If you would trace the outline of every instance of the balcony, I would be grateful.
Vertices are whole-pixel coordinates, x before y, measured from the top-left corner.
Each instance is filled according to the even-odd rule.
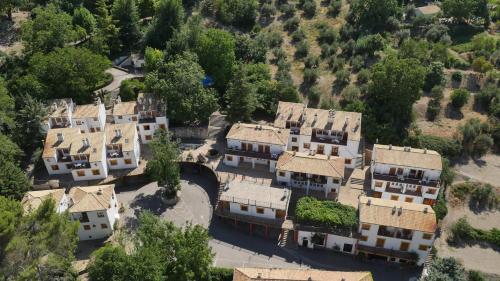
[[[121,151],[111,151],[107,152],[107,158],[123,158],[123,152]]]
[[[71,127],[71,123],[69,122],[65,122],[61,123],[51,123],[51,129],[63,128],[67,128]]]
[[[369,246],[361,244],[360,243],[357,247],[358,251],[364,252],[368,254],[373,254],[386,256],[390,257],[394,257],[411,261],[416,261],[418,260],[418,256],[411,252],[396,250],[377,247]]]
[[[238,156],[256,158],[270,160],[277,160],[281,153],[279,154],[274,154],[263,152],[252,151],[248,151],[236,149],[226,148],[225,153],[230,155],[234,155]]]
[[[215,210],[215,214],[220,217],[232,219],[258,225],[270,226],[271,227],[281,228],[282,225],[285,220],[284,218],[277,218],[273,219],[269,218],[261,217],[256,216],[233,213],[219,205],[219,207]]]
[[[58,154],[57,157],[57,162],[60,163],[67,163],[72,162],[71,156],[69,155],[64,155]]]
[[[414,234],[410,231],[400,230],[387,230],[386,228],[380,227],[377,234],[378,236],[382,236],[386,237],[402,239],[407,240],[412,240],[412,235]]]
[[[347,135],[346,133],[342,139],[337,138],[332,136],[320,135],[313,134],[311,138],[311,142],[324,143],[328,144],[341,145],[347,145]]]
[[[394,182],[402,183],[407,184],[420,185],[432,187],[439,187],[440,185],[440,181],[438,180],[427,180],[416,178],[407,177],[403,177],[395,175],[381,174],[377,173],[373,173],[373,178],[376,180],[380,180]]]
[[[408,188],[407,187],[404,193],[402,192],[402,188],[400,188],[390,187],[388,182],[386,189],[385,190],[386,192],[402,194],[407,195],[422,197],[422,193],[421,190],[417,189],[416,190],[412,190]]]
[[[76,170],[81,169],[89,169],[91,166],[89,162],[81,162],[77,163],[74,163],[72,169]]]

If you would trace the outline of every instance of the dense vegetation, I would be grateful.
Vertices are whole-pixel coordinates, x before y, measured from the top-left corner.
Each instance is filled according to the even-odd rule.
[[[451,243],[465,243],[469,244],[482,243],[486,242],[498,247],[500,246],[500,229],[496,228],[493,228],[489,230],[485,230],[472,227],[467,221],[466,218],[461,218],[450,226],[450,230],[451,234],[448,238],[447,241]]]
[[[324,201],[318,200],[312,197],[303,197],[298,200],[295,212],[298,222],[301,223],[319,226],[323,226],[335,229],[343,229],[350,230],[357,226],[357,218],[356,209],[350,206],[344,205],[340,203],[332,201]]]

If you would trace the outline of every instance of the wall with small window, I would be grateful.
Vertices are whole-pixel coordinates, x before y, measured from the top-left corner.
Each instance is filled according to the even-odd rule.
[[[298,233],[298,238],[297,242],[299,246],[307,246],[308,248],[312,248],[316,247],[325,248],[349,254],[355,254],[355,247],[357,242],[356,238],[337,235],[333,234],[325,233],[316,233],[307,231],[299,230]]]
[[[230,202],[230,212],[233,213],[258,217],[270,219],[275,219],[276,217],[276,210],[272,208],[265,207],[252,205],[243,204],[232,202]]]

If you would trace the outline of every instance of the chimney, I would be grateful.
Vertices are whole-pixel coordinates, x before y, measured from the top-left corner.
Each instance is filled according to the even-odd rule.
[[[392,214],[394,215],[395,214],[397,209],[395,205],[392,209]]]
[[[51,106],[51,110],[53,111],[57,110],[57,106],[56,102],[53,102]]]
[[[86,138],[82,140],[83,146],[85,147],[89,147],[90,145],[89,139],[87,138]]]
[[[116,138],[120,138],[122,136],[121,129],[116,129],[115,132]]]
[[[371,199],[368,199],[367,202],[367,206],[370,206],[371,204]]]
[[[393,149],[392,148],[392,144],[389,144],[389,150]]]
[[[99,195],[102,195],[103,193],[102,187],[101,189],[100,187],[97,191],[98,196]]]
[[[64,137],[63,133],[59,132],[58,134],[57,132],[57,140],[58,142],[62,142],[64,141]]]
[[[315,113],[314,116],[313,122],[317,122],[317,113]]]
[[[398,210],[398,216],[400,216],[401,215],[403,210],[401,206]]]
[[[345,125],[346,127],[349,123],[349,119],[348,115],[345,119]]]
[[[424,154],[427,154],[427,148],[424,148]]]
[[[96,105],[100,105],[101,103],[101,99],[98,97],[97,96],[95,103]]]
[[[425,207],[423,211],[425,214],[428,212],[428,207]]]
[[[120,95],[118,95],[115,101],[117,103],[121,103],[121,99]]]
[[[328,113],[328,123],[331,123],[329,124],[333,123],[333,122],[335,115],[335,110],[331,109],[330,109]]]

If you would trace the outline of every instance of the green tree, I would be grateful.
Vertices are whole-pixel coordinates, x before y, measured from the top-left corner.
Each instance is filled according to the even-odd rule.
[[[481,73],[485,73],[493,69],[493,66],[485,57],[481,56],[474,59],[471,65],[474,71],[480,72]]]
[[[106,244],[105,246],[95,251],[92,255],[91,261],[89,265],[89,270],[88,272],[90,281],[127,280],[127,275],[128,269],[131,265],[130,260],[122,246],[114,246],[110,244]]]
[[[29,214],[24,216],[16,226],[15,233],[8,243],[5,249],[5,257],[1,265],[0,271],[7,280],[77,280],[77,275],[73,268],[71,263],[74,259],[73,253],[75,252],[78,239],[77,235],[78,223],[71,220],[68,213],[60,214],[56,213],[56,203],[50,199],[44,201],[36,210]]]
[[[235,67],[234,74],[225,96],[227,104],[227,116],[229,120],[233,122],[240,121],[250,121],[253,114],[257,107],[257,96],[255,87],[249,82],[247,70],[241,63]]]
[[[73,25],[78,26],[79,26],[85,30],[88,35],[91,35],[94,31],[96,27],[96,20],[92,13],[87,9],[84,7],[77,7],[73,12],[73,16],[72,21]]]
[[[19,201],[14,200],[6,198],[7,197],[0,196],[0,266],[4,256],[4,250],[6,246],[11,239],[14,235],[18,226],[19,225],[23,210]]]
[[[184,20],[185,14],[183,6],[181,0],[161,0],[159,4],[155,15],[152,22],[149,27],[146,33],[146,45],[155,48],[160,49],[164,49],[166,42],[172,37],[174,30],[179,29],[182,25]]]
[[[425,75],[425,69],[416,59],[399,59],[391,56],[373,66],[372,73],[372,82],[369,88],[368,102],[366,118],[366,134],[369,139],[373,141],[378,138],[383,143],[398,143],[406,136],[408,127],[411,121],[412,111],[412,106],[420,97],[420,90],[423,86]]]
[[[489,152],[494,143],[493,139],[488,135],[486,134],[481,134],[474,139],[472,153],[473,157],[478,158],[479,158],[487,154],[488,150]]]
[[[130,80],[125,80],[121,83],[119,93],[120,97],[122,101],[136,101],[139,93],[144,91],[145,87],[144,83],[136,79],[128,79]]]
[[[81,48],[65,47],[46,54],[37,53],[30,59],[28,72],[31,74],[44,86],[46,98],[71,98],[78,103],[83,103],[90,102],[92,92],[95,88],[105,77],[104,71],[112,65],[105,57],[92,53],[89,49]]]
[[[41,147],[45,135],[44,126],[43,124],[48,114],[46,105],[34,99],[30,96],[24,96],[20,109],[19,109],[16,114],[17,125],[14,134],[19,144],[28,156],[36,149]]]
[[[97,29],[95,33],[88,41],[88,48],[96,53],[104,55],[108,55],[116,53],[120,51],[119,29],[109,13],[109,8],[107,4],[106,0],[97,0],[95,4],[96,7],[95,12],[97,25]]]
[[[119,36],[123,49],[129,51],[139,44],[137,43],[141,37],[141,34],[139,28],[139,15],[138,10],[136,4],[134,0],[116,0],[113,2],[112,13],[112,17],[116,22],[119,29]]]
[[[158,6],[158,0],[139,0],[137,4],[138,5],[138,9],[140,13],[140,17],[142,18],[151,17],[155,15],[156,10]]]
[[[423,281],[466,281],[465,272],[464,268],[458,263],[458,261],[453,258],[435,258],[429,267],[427,276],[423,277]]]
[[[178,161],[179,160],[180,152],[177,143],[171,140],[171,135],[163,131],[159,131],[155,136],[154,140],[149,145],[152,155],[152,159],[148,161],[145,172],[153,181],[157,181],[159,186],[165,187],[164,193],[167,198],[171,198],[175,196],[177,191],[180,189],[180,169]]]
[[[246,62],[261,63],[265,63],[266,59],[267,46],[264,44],[263,40],[257,40],[251,37],[247,34],[240,35],[236,33],[235,38],[235,53],[236,59]]]
[[[42,52],[50,52],[57,48],[61,48],[77,39],[77,34],[72,24],[72,17],[66,13],[59,11],[54,5],[50,4],[44,8],[38,7],[31,12],[35,15],[34,19],[27,20],[22,26],[22,37],[27,53]]]
[[[19,200],[23,197],[24,193],[30,189],[31,185],[27,178],[25,174],[15,163],[7,161],[0,161],[0,196],[2,196]]]
[[[459,22],[464,22],[472,17],[474,14],[476,3],[477,0],[444,0],[442,4],[442,8],[445,16],[450,17],[454,19]]]
[[[201,37],[198,45],[196,51],[199,58],[199,62],[207,74],[214,78],[214,86],[220,93],[224,93],[228,83],[231,78],[233,65],[235,62],[235,42],[234,38],[231,34],[224,30],[211,28],[206,31]]]
[[[15,125],[14,117],[14,99],[12,98],[7,90],[4,80],[0,78],[0,132],[10,131]]]
[[[465,89],[455,89],[451,95],[451,102],[454,107],[458,109],[462,108],[468,101],[470,95],[468,91]]]
[[[158,70],[161,66],[163,64],[164,56],[163,52],[160,50],[149,47],[147,47],[145,51],[145,67],[147,72],[151,72],[155,70]]]
[[[389,18],[398,16],[400,12],[398,6],[397,0],[354,0],[351,7],[350,17],[353,23],[357,26],[359,30],[380,31],[387,29],[388,23]]]
[[[444,64],[440,62],[432,62],[429,67],[428,70],[425,80],[424,86],[424,90],[428,92],[434,87],[443,85],[445,83]]]
[[[216,14],[217,19],[224,24],[233,25],[245,29],[250,29],[254,26],[258,12],[259,5],[257,0],[234,0],[230,1],[222,0],[215,0],[214,3]]]
[[[207,122],[210,115],[218,109],[217,96],[214,90],[204,88],[201,82],[205,75],[197,60],[196,55],[191,53],[186,53],[176,56],[173,60],[164,64],[160,69],[149,74],[146,78],[146,84],[148,91],[152,92],[164,98],[167,102],[167,114],[173,122],[183,124],[192,123]]]
[[[4,0],[0,2],[0,15],[4,14],[6,13],[9,21],[12,21],[12,12],[14,9],[15,8],[21,6],[23,2],[22,0]]]
[[[18,164],[21,158],[24,154],[23,150],[21,150],[17,144],[13,142],[10,138],[5,135],[1,133],[0,134],[0,159],[3,159],[3,161],[15,163]]]

